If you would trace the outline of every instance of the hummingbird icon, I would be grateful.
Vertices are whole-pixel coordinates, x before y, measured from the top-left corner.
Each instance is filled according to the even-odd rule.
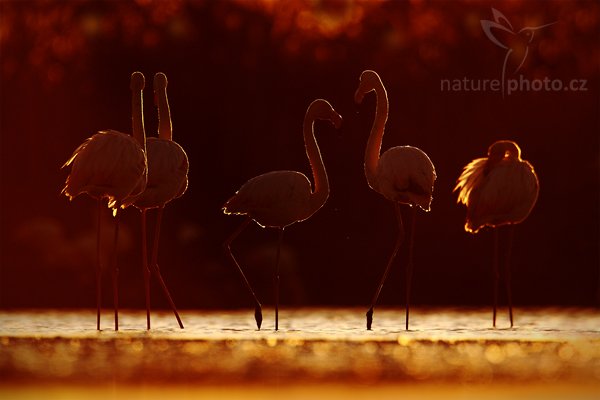
[[[502,83],[505,81],[506,70],[508,66],[514,67],[513,74],[519,71],[525,61],[529,51],[529,47],[533,40],[536,31],[552,25],[557,22],[554,22],[535,27],[524,27],[517,31],[513,27],[505,15],[492,7],[492,13],[495,21],[487,20],[481,20],[481,25],[486,36],[496,45],[506,50],[502,71]]]

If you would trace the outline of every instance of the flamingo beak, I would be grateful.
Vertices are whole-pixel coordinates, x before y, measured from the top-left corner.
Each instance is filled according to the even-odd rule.
[[[332,121],[336,129],[338,129],[341,127],[343,120],[342,116],[339,114],[335,112],[333,114],[333,121]]]
[[[355,103],[360,104],[362,103],[364,97],[364,93],[365,94],[363,90],[362,91],[360,86],[359,86],[354,95],[354,97]]]

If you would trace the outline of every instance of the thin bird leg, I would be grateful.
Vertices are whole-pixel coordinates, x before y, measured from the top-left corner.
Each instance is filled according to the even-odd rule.
[[[494,228],[494,236],[493,265],[493,272],[492,270],[493,276],[493,327],[496,328],[496,319],[498,299],[498,290],[499,276],[498,261],[499,253],[498,249],[499,245],[499,239],[498,228]]]
[[[510,326],[513,327],[513,317],[512,302],[511,279],[511,273],[510,262],[512,250],[514,231],[514,226],[512,223],[508,228],[508,240],[506,253],[505,266],[505,282],[507,294],[507,297],[509,308]]]
[[[405,329],[408,330],[409,324],[410,296],[411,290],[411,286],[413,270],[413,252],[414,244],[415,224],[417,215],[415,205],[412,208],[412,215],[410,231],[409,240],[408,259],[406,275],[406,316]]]
[[[146,224],[147,218],[147,209],[143,209],[141,216],[142,220],[141,224],[142,234],[142,269],[144,281],[145,293],[145,299],[147,316],[147,330],[151,330],[150,313],[150,272],[148,267],[147,244],[147,228]]]
[[[256,295],[239,264],[233,255],[231,251],[231,244],[235,239],[247,226],[252,220],[251,218],[247,218],[239,227],[225,242],[223,246],[228,255],[234,263],[241,275],[245,285],[249,291],[254,300],[255,304],[255,318],[259,331],[262,323],[262,309],[261,304],[258,300]]]
[[[97,313],[97,330],[100,330],[101,308],[101,249],[100,243],[101,233],[101,219],[102,211],[103,207],[101,198],[98,199],[97,222],[97,249],[96,272],[96,291]]]
[[[115,331],[118,331],[118,280],[119,270],[117,262],[117,247],[118,241],[119,227],[120,213],[116,212],[115,217],[115,225],[114,238],[112,260],[113,268],[112,272],[113,284],[113,292],[115,320]],[[118,208],[118,204],[114,207]]]
[[[398,202],[394,203],[398,224],[399,229],[397,238],[395,246],[393,252],[390,257],[382,277],[374,295],[371,302],[369,309],[366,314],[367,320],[367,330],[371,330],[371,328],[373,317],[373,309],[377,301],[390,270],[399,248],[404,239],[405,234],[400,210],[400,206]]]
[[[278,331],[278,311],[279,307],[280,287],[280,271],[279,267],[281,244],[282,244],[284,228],[279,228],[279,234],[277,251],[276,260],[276,265],[274,281],[275,285],[275,330]]]
[[[158,253],[160,233],[161,224],[164,207],[165,206],[161,206],[158,210],[157,214],[153,247],[151,264],[152,270],[156,275],[157,278],[173,312],[181,329],[184,329],[184,327],[174,302],[166,284],[160,272],[160,269],[158,263]]]

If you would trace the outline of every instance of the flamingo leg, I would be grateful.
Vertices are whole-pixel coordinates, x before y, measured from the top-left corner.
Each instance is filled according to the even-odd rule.
[[[417,215],[416,212],[416,207],[412,207],[412,215],[410,231],[409,240],[408,259],[406,275],[406,316],[405,329],[408,330],[409,324],[410,298],[412,277],[413,271],[413,252],[414,244],[415,224]]]
[[[498,257],[499,237],[498,228],[494,228],[494,236],[493,265],[493,272],[492,270],[493,276],[493,327],[496,328],[496,319],[498,299],[498,288],[499,278],[498,261]]]
[[[511,257],[513,240],[514,232],[514,225],[511,224],[508,228],[508,240],[506,253],[505,266],[505,282],[507,294],[507,297],[509,308],[510,326],[513,327],[513,316],[512,301],[511,278],[511,274],[510,261]]]
[[[115,318],[115,331],[118,331],[118,298],[119,300],[118,291],[118,280],[119,270],[117,262],[117,255],[118,251],[117,247],[118,241],[119,227],[120,213],[117,212],[115,216],[115,223],[114,238],[112,258],[113,270],[112,269],[113,291],[114,312]]]
[[[150,313],[150,272],[148,267],[147,244],[147,229],[146,224],[147,218],[147,209],[143,209],[141,217],[142,217],[141,227],[142,231],[142,264],[145,292],[145,302],[146,306],[147,318],[147,330],[151,330]]]
[[[390,270],[399,248],[404,239],[405,234],[400,209],[399,203],[394,203],[397,220],[399,229],[397,238],[395,246],[393,252],[390,257],[386,267],[383,275],[381,279],[374,295],[371,302],[369,309],[366,314],[367,320],[367,330],[371,330],[371,328],[373,317],[373,309],[377,301]]]
[[[278,331],[278,313],[279,309],[280,287],[280,271],[279,267],[280,255],[281,246],[283,238],[284,228],[280,228],[279,231],[278,245],[277,250],[275,275],[274,279],[275,283],[275,330]]]
[[[161,223],[162,219],[162,215],[164,210],[164,206],[161,206],[158,210],[156,221],[154,240],[152,254],[151,267],[157,278],[173,312],[181,329],[184,329],[184,327],[174,302],[166,284],[160,272],[160,269],[158,265],[158,253]]]
[[[97,330],[100,330],[101,310],[101,270],[102,272],[101,263],[101,250],[100,246],[101,230],[101,215],[103,207],[100,197],[97,202],[98,203],[97,218],[97,244],[96,275],[96,292],[97,314]]]
[[[247,218],[239,227],[225,242],[223,246],[228,255],[236,266],[241,275],[245,285],[249,291],[254,300],[255,304],[255,318],[259,331],[262,323],[262,309],[261,304],[258,300],[256,295],[239,264],[233,255],[231,251],[231,244],[235,239],[248,225],[252,220],[251,218]]]

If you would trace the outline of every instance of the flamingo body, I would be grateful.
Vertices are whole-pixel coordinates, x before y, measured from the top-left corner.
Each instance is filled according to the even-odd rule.
[[[224,204],[223,211],[227,214],[234,214],[247,215],[263,227],[286,227],[294,223],[308,219],[316,210],[310,210],[310,200],[312,192],[310,180],[303,174],[295,171],[273,171],[253,178],[244,184],[233,197]]]
[[[101,276],[100,253],[101,211],[103,199],[108,199],[108,206],[113,209],[115,220],[114,238],[112,256],[113,297],[115,316],[115,330],[118,330],[118,281],[117,248],[119,229],[119,221],[118,208],[125,208],[133,203],[137,195],[144,191],[147,183],[147,174],[146,143],[143,116],[143,101],[142,94],[145,84],[145,78],[141,72],[135,72],[131,75],[130,84],[132,99],[132,136],[114,130],[102,131],[85,140],[62,167],[71,166],[71,170],[62,192],[71,200],[81,194],[86,193],[97,200],[98,206],[96,281],[97,327],[100,331],[101,301]]]
[[[101,131],[87,139],[76,149],[71,157],[64,165],[72,167],[62,192],[71,200],[81,194],[85,193],[94,198],[99,199],[107,198],[109,207],[115,208],[119,205],[125,207],[130,204],[130,199],[143,191],[146,185],[146,157],[142,146],[130,135],[113,130]]]
[[[342,122],[342,118],[325,99],[317,99],[310,104],[306,112],[303,127],[303,131],[306,153],[312,170],[314,182],[314,191],[309,179],[302,173],[294,171],[275,171],[266,173],[250,179],[223,205],[222,209],[225,214],[247,215],[247,219],[229,238],[224,245],[228,255],[236,266],[255,303],[255,319],[259,330],[262,322],[262,307],[242,269],[231,251],[231,245],[234,240],[253,219],[256,223],[263,227],[275,228],[279,230],[279,242],[277,248],[275,283],[275,330],[278,330],[279,278],[279,258],[284,229],[293,223],[306,220],[320,209],[325,203],[329,195],[329,183],[326,171],[314,133],[314,120],[328,120],[338,129]]]
[[[167,88],[168,80],[164,73],[160,72],[155,74],[153,82],[154,96],[159,118],[158,137],[148,138],[146,142],[146,151],[148,162],[148,182],[144,192],[135,198],[133,205],[142,211],[142,258],[145,290],[147,318],[147,329],[151,329],[150,306],[150,275],[152,270],[158,280],[179,324],[180,328],[184,328],[183,324],[167,286],[161,274],[158,264],[158,254],[162,216],[166,204],[172,200],[181,196],[187,190],[189,164],[187,156],[183,148],[172,139],[172,129],[170,109],[168,103]],[[157,208],[153,247],[150,264],[148,261],[146,216],[148,209]]]
[[[493,289],[493,326],[496,327],[496,320],[498,300],[498,286],[500,277],[499,266],[499,227],[503,225],[509,225],[509,240],[506,247],[505,268],[505,281],[509,311],[510,326],[513,326],[512,296],[510,278],[510,256],[511,256],[514,225],[523,221],[530,213],[537,200],[539,189],[539,182],[531,164],[521,158],[521,150],[515,142],[507,140],[502,140],[494,143],[488,148],[488,157],[476,159],[466,165],[457,181],[454,191],[458,191],[458,202],[467,205],[467,216],[465,226],[467,232],[476,233],[482,228],[486,226],[494,228]]]
[[[164,205],[170,201],[183,195],[187,189],[188,183],[187,177],[189,166],[187,155],[181,146],[174,141],[153,137],[148,137],[146,144],[146,152],[148,160],[148,181],[144,192],[139,195],[134,202],[135,206],[141,209],[145,209],[156,208]]]
[[[498,141],[491,146],[489,151],[490,157],[476,159],[467,165],[458,179],[455,191],[459,191],[458,202],[467,205],[466,231],[475,233],[485,226],[496,227],[503,225],[520,223],[528,216],[537,200],[539,189],[539,182],[531,164],[520,157],[520,149],[516,143],[509,141]],[[503,153],[498,156],[491,154],[497,152]]]
[[[398,146],[385,151],[382,155],[377,166],[376,177],[373,189],[381,194],[388,200],[419,207],[425,211],[429,211],[432,198],[433,187],[436,176],[433,164],[427,155],[420,149],[410,146]]]
[[[365,95],[373,91],[376,97],[376,106],[375,119],[370,133],[365,152],[365,173],[368,185],[394,204],[399,230],[394,249],[390,257],[366,315],[367,319],[367,330],[371,329],[374,308],[401,244],[404,239],[404,230],[400,208],[401,204],[420,207],[423,211],[430,211],[434,182],[436,178],[435,168],[429,157],[420,149],[410,146],[400,146],[391,148],[381,154],[381,146],[389,111],[389,104],[386,89],[378,74],[371,70],[366,70],[361,73],[358,87],[354,96],[356,103],[362,103]],[[409,258],[407,266],[406,293],[406,319],[405,326],[408,331],[409,317],[410,288],[412,276],[412,254],[416,208],[414,208],[409,240]]]

